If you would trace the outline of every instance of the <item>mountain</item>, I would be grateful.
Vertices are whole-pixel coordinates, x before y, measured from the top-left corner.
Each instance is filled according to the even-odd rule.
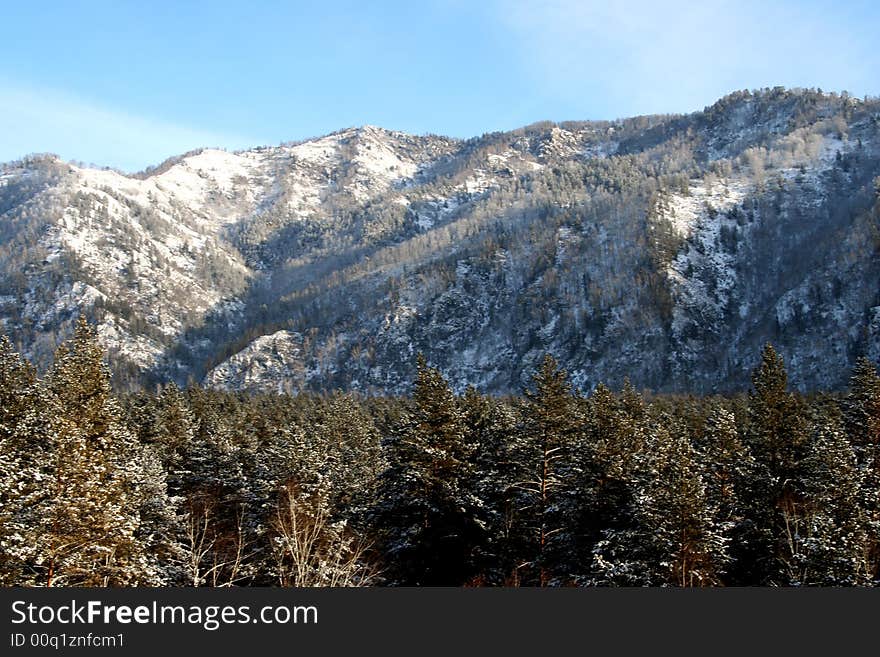
[[[469,383],[492,393],[519,391],[547,351],[557,357],[579,387],[632,384],[660,391],[720,392],[744,388],[766,341],[784,355],[793,384],[803,390],[842,387],[856,356],[880,357],[880,100],[819,91],[775,89],[735,92],[700,112],[594,122],[543,123],[466,140],[408,135],[367,125],[296,143],[232,153],[209,149],[192,152],[135,175],[68,164],[51,155],[31,156],[0,166],[0,328],[41,368],[81,312],[96,322],[120,388],[167,380],[254,391],[351,389],[373,394],[408,392],[419,351],[460,389]]]

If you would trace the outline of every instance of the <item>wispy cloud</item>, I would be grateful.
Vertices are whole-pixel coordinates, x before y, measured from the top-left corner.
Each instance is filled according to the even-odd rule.
[[[803,2],[756,2],[752,0],[689,2],[678,0],[660,3],[649,0],[618,2],[583,0],[512,0],[495,4],[498,19],[520,43],[524,68],[543,92],[573,101],[589,99],[591,103],[626,109],[631,113],[695,109],[734,89],[770,86],[816,86],[859,93],[880,93],[880,60],[875,43],[877,10],[869,5],[848,8]],[[870,17],[866,22],[859,11]]]
[[[222,134],[181,125],[108,107],[67,94],[51,90],[33,88],[0,79],[0,161],[7,161],[32,152],[52,152],[66,159],[73,159],[133,171],[158,163],[167,157],[200,147],[210,146],[234,149],[257,145],[259,141],[239,136]]]

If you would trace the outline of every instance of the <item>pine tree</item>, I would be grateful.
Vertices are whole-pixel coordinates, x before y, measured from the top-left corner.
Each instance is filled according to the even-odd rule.
[[[842,402],[844,428],[855,453],[861,480],[859,496],[860,504],[865,513],[868,538],[866,569],[875,583],[880,581],[880,376],[874,363],[862,356],[857,362],[850,379],[850,390]]]
[[[23,585],[31,580],[34,555],[33,547],[38,537],[35,526],[42,512],[48,473],[45,462],[54,445],[54,435],[50,428],[36,374],[32,366],[17,354],[8,338],[3,335],[0,339],[0,586]]]
[[[606,530],[604,539],[595,546],[596,583],[632,586],[711,586],[720,582],[720,575],[727,560],[727,540],[716,518],[717,509],[707,494],[702,471],[685,429],[663,414],[653,421],[645,450],[637,456],[637,465],[633,472],[632,525]]]
[[[59,347],[47,381],[47,396],[55,442],[52,451],[46,454],[48,472],[45,482],[46,497],[40,502],[44,512],[36,527],[38,538],[34,546],[35,564],[40,573],[34,583],[46,585],[120,585],[161,583],[164,579],[157,559],[162,555],[153,536],[144,534],[141,514],[156,516],[152,504],[167,502],[161,470],[145,466],[145,456],[134,438],[124,425],[119,407],[110,390],[109,374],[93,329],[81,317],[73,338]]]
[[[467,470],[469,478],[465,485],[466,489],[473,491],[476,499],[475,511],[478,523],[485,528],[485,541],[475,547],[473,570],[478,574],[474,584],[504,584],[515,570],[520,547],[514,530],[516,513],[515,491],[511,488],[516,481],[516,468],[512,458],[510,437],[516,427],[516,418],[510,407],[503,401],[482,395],[471,385],[459,401],[467,434],[466,441],[473,448],[473,466]]]
[[[644,450],[647,438],[646,414],[642,397],[627,383],[620,398],[601,382],[586,401],[583,414],[584,420],[574,459],[576,504],[566,512],[572,520],[576,542],[574,551],[576,555],[581,581],[590,582],[596,574],[592,572],[595,565],[594,553],[599,542],[604,540],[608,532],[623,531],[635,525],[632,515],[635,494],[633,473],[638,461],[638,454]]]
[[[161,447],[163,452],[168,454],[169,462],[174,463],[181,452],[192,439],[194,434],[194,417],[184,395],[173,382],[163,387],[157,401],[157,411],[155,419],[155,440]]]
[[[718,509],[719,518],[724,522],[736,522],[742,512],[740,498],[742,487],[751,475],[752,456],[739,438],[734,413],[720,405],[715,405],[706,420],[700,443],[700,458],[704,465],[707,487],[707,494]]]
[[[181,489],[181,472],[183,455],[193,438],[195,419],[184,395],[173,382],[159,388],[155,395],[142,392],[131,395],[124,399],[124,408],[128,426],[142,445],[148,446],[155,457],[159,458],[160,464],[165,471],[170,493],[177,495]]]
[[[796,474],[799,461],[802,456],[805,443],[805,422],[801,405],[796,397],[787,391],[787,375],[783,361],[769,343],[763,351],[761,363],[752,376],[753,390],[749,396],[750,440],[753,452],[767,467],[777,486],[784,486],[785,480]]]
[[[716,524],[727,542],[730,559],[726,568],[729,583],[740,582],[739,570],[741,551],[743,560],[750,558],[748,539],[751,527],[743,501],[749,497],[748,488],[756,478],[754,458],[740,439],[734,412],[715,402],[707,418],[697,447],[705,481],[707,504],[716,509]]]
[[[742,544],[738,546],[741,565],[747,564],[751,572],[742,574],[747,584],[779,585],[789,577],[780,556],[786,550],[787,530],[787,509],[796,508],[803,500],[804,488],[802,468],[808,445],[808,430],[801,401],[787,390],[787,374],[782,359],[768,343],[763,351],[760,365],[754,370],[752,378],[753,388],[749,395],[747,445],[755,460],[753,475],[744,492],[744,500],[749,531],[740,537]]]
[[[386,552],[390,565],[389,574],[396,583],[414,585],[458,585],[471,579],[474,549],[483,539],[483,528],[477,523],[474,508],[478,503],[472,492],[464,486],[471,478],[468,472],[472,456],[471,446],[466,443],[466,432],[456,399],[440,372],[428,366],[423,357],[419,356],[413,398],[415,408],[408,419],[395,435],[389,436],[387,446],[389,466],[382,476],[378,525],[384,529]]]
[[[353,396],[336,393],[327,401],[320,416],[315,422],[315,433],[320,435],[325,445],[325,463],[318,468],[325,480],[322,487],[331,497],[335,507],[347,506],[356,513],[362,513],[366,506],[374,500],[378,478],[385,466],[381,453],[380,436],[372,420]]]
[[[257,524],[251,514],[250,504],[253,500],[245,469],[249,460],[256,457],[246,440],[236,430],[236,423],[241,420],[241,409],[232,396],[225,393],[215,393],[190,387],[187,391],[187,403],[194,415],[193,438],[183,449],[180,479],[184,498],[182,502],[184,531],[182,548],[186,555],[187,580],[193,586],[240,584],[253,576],[253,563],[245,559],[247,548],[260,539],[251,533]]]
[[[853,449],[846,440],[837,419],[818,408],[815,414],[811,439],[803,465],[803,494],[800,499],[786,498],[782,510],[785,520],[785,536],[780,557],[785,566],[788,577],[787,585],[822,585],[845,586],[870,584],[873,578],[870,556],[869,522],[860,503],[861,476]]]
[[[572,468],[572,455],[578,423],[575,399],[566,371],[560,369],[555,359],[548,353],[532,379],[534,389],[526,391],[517,457],[523,478],[516,484],[521,492],[521,529],[529,538],[530,547],[521,566],[522,583],[547,586],[555,576],[568,577],[569,568],[556,568],[564,563],[563,555],[572,544],[571,526],[565,517],[566,502],[574,479]]]
[[[880,376],[875,365],[868,358],[860,357],[857,361],[850,379],[849,391],[842,403],[844,427],[850,440],[856,449],[860,463],[864,464],[871,460],[880,443]]]

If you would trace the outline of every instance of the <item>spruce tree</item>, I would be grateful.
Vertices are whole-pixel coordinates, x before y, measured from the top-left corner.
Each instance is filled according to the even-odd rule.
[[[751,455],[739,437],[734,414],[720,405],[715,405],[707,418],[699,444],[700,457],[706,477],[707,494],[718,509],[719,518],[724,522],[736,523],[740,518],[742,511],[740,497],[743,486],[751,475],[752,461]]]
[[[385,466],[381,453],[380,436],[372,420],[353,395],[336,393],[325,403],[320,417],[315,422],[315,432],[321,435],[326,446],[325,464],[318,468],[324,478],[322,486],[331,497],[335,507],[345,506],[357,514],[362,514],[367,505],[374,501],[378,479]]]
[[[259,539],[251,531],[256,525],[249,504],[252,500],[245,469],[250,458],[256,456],[236,429],[242,408],[230,394],[191,388],[187,390],[187,404],[192,410],[195,421],[192,440],[184,446],[180,475],[183,491],[182,509],[185,530],[182,548],[187,555],[188,582],[193,585],[228,585],[241,583],[253,575],[244,559],[245,548]]]

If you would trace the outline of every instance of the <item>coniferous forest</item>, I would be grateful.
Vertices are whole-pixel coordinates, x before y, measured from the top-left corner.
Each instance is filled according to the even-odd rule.
[[[147,391],[115,393],[93,328],[81,319],[73,337],[58,348],[49,371],[40,376],[5,337],[0,342],[0,578],[3,586],[852,586],[876,586],[880,559],[880,382],[875,363],[859,359],[846,392],[804,395],[790,392],[783,358],[768,343],[747,392],[721,397],[654,395],[626,384],[618,391],[599,385],[588,394],[575,389],[549,354],[520,396],[488,397],[471,388],[457,396],[440,372],[420,358],[409,398],[360,397],[349,394],[251,395],[166,385]]]

